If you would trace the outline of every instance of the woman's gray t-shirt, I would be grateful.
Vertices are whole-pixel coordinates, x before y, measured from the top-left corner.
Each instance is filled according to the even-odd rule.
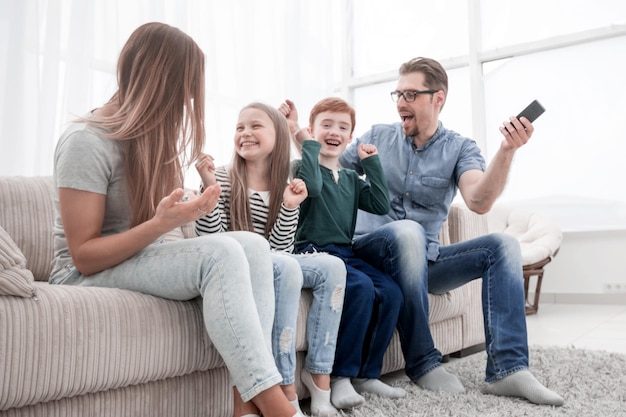
[[[131,223],[131,215],[126,180],[124,172],[124,153],[125,141],[109,139],[98,133],[98,130],[83,123],[73,123],[63,134],[57,143],[54,160],[55,206],[55,220],[53,233],[54,251],[54,259],[51,277],[55,277],[58,274],[66,274],[71,269],[72,264],[60,214],[58,188],[68,188],[106,195],[106,205],[101,234],[103,236],[119,233],[128,229]],[[62,271],[66,268],[67,272]]]

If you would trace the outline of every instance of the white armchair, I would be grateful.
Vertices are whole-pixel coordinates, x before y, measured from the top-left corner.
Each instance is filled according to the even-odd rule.
[[[519,241],[522,254],[526,303],[526,314],[535,314],[538,310],[541,287],[545,267],[557,254],[562,241],[562,233],[559,226],[546,216],[525,210],[499,205],[495,205],[487,216],[488,222],[488,228],[490,233],[502,232],[514,236]],[[536,283],[533,300],[529,302],[529,288],[531,277],[536,277]]]

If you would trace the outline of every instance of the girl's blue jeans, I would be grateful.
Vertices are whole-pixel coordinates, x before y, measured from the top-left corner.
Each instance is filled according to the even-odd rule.
[[[304,366],[312,374],[330,374],[333,368],[338,330],[343,306],[346,278],[346,268],[341,260],[328,254],[318,253],[295,255],[282,252],[272,252],[276,306],[272,340],[272,346],[275,360],[283,379],[281,383],[285,385],[294,383],[296,368],[296,325],[302,287],[312,289],[313,299],[307,318],[306,330],[307,350]]]

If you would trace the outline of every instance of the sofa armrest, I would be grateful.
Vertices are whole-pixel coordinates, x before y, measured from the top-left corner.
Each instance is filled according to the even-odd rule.
[[[486,215],[480,215],[470,210],[465,206],[460,204],[453,204],[450,209],[449,215],[445,229],[442,229],[442,233],[446,228],[449,235],[449,241],[442,240],[442,244],[456,243],[477,237],[488,233],[488,223]]]
[[[47,281],[49,277],[53,258],[54,193],[53,177],[49,176],[26,177],[22,176],[0,176],[0,224],[6,231],[19,248],[26,259],[26,268],[32,272],[35,280],[40,281]]]

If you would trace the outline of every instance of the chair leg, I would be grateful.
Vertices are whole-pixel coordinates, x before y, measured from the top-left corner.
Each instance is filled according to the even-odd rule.
[[[535,264],[525,266],[523,270],[525,299],[525,309],[526,315],[536,314],[538,310],[542,282],[544,271],[544,266],[551,261],[551,258],[547,258]],[[530,277],[537,276],[537,280],[534,293],[534,298],[533,303],[529,302],[529,291]]]
[[[524,276],[525,302],[525,306],[526,315],[536,314],[538,310],[540,297],[541,287],[543,276],[543,271],[532,275]],[[534,298],[532,303],[528,300],[529,294],[529,285],[531,276],[537,276],[537,280],[534,293]]]
[[[540,295],[543,276],[543,269],[541,273],[537,275],[537,280],[535,292],[534,297],[534,304],[533,302],[534,313],[537,313],[539,306],[539,301]]]
[[[529,295],[529,287],[531,275],[528,275],[526,271],[524,271],[524,290],[525,298],[526,314],[529,314],[529,309],[530,303],[528,299]]]

